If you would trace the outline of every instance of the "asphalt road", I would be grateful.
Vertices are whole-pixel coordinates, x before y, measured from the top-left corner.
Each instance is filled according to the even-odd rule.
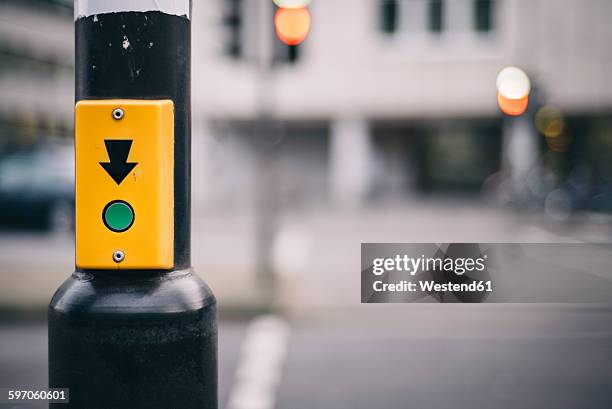
[[[220,326],[219,351],[221,408],[227,408],[228,396],[240,393],[237,382],[254,382],[245,389],[253,389],[266,378],[274,381],[261,387],[270,395],[267,401],[258,406],[253,397],[245,403],[236,398],[230,408],[335,409],[378,409],[535,408],[536,409],[612,408],[612,308],[574,305],[492,305],[366,305],[351,309],[322,311],[288,319],[287,334],[275,338],[271,327],[261,326],[256,334],[249,322],[221,321]],[[34,324],[0,324],[0,386],[18,385],[23,387],[46,385],[46,329],[44,323]],[[249,356],[245,351],[257,343],[264,343]],[[286,355],[277,353],[286,347]]]
[[[525,306],[434,306],[401,308],[371,308],[344,318],[341,314],[294,328],[283,380],[278,391],[278,408],[297,409],[317,408],[384,409],[533,408],[612,408],[612,311],[607,309]]]

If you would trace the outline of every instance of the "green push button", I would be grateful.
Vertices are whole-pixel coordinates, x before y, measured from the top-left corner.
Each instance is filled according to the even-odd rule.
[[[134,212],[132,207],[127,202],[119,200],[110,202],[106,205],[103,211],[102,218],[105,225],[108,229],[114,232],[123,232],[129,229],[132,225],[134,221]]]

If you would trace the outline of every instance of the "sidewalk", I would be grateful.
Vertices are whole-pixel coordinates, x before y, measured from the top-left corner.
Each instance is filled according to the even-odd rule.
[[[441,203],[415,202],[406,205],[347,210],[320,209],[286,212],[280,217],[273,257],[277,280],[277,303],[292,310],[322,306],[347,306],[359,301],[360,242],[611,242],[612,238],[610,223],[597,223],[584,215],[567,224],[544,220],[542,216],[463,204],[446,205]],[[222,309],[235,310],[257,309],[267,302],[257,282],[254,269],[255,259],[254,221],[243,214],[228,214],[221,216],[199,216],[193,218],[192,235],[192,259],[194,268],[214,290]],[[70,236],[0,233],[0,306],[27,308],[36,307],[45,308],[53,292],[73,270],[73,242]]]

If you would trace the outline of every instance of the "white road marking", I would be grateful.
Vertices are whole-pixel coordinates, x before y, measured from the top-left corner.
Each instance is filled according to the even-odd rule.
[[[282,378],[283,367],[287,354],[290,335],[290,330],[288,325],[282,318],[270,315],[257,318],[249,325],[241,350],[234,381],[228,400],[227,409],[273,409],[275,405],[277,388]]]

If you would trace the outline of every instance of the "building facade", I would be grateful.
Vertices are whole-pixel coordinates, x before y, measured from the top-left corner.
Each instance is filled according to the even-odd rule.
[[[607,77],[612,68],[611,30],[612,4],[607,0],[313,0],[310,6],[313,27],[305,43],[288,48],[275,37],[273,26],[274,3],[269,0],[209,0],[193,3],[193,24],[194,190],[197,207],[225,209],[251,202],[258,190],[265,162],[272,162],[279,197],[292,206],[325,203],[359,204],[377,200],[410,197],[429,192],[478,193],[500,177],[508,180],[512,191],[524,190],[529,183],[540,186],[550,171],[556,180],[545,191],[566,185],[571,177],[592,179],[589,196],[608,195],[612,157],[612,88]],[[73,17],[70,0],[7,0],[0,4],[0,152],[4,153],[30,146],[45,138],[72,136],[73,86]],[[516,65],[528,72],[534,85],[529,113],[515,121],[503,116],[496,105],[495,78],[501,67]],[[552,107],[565,124],[561,138],[552,140],[537,129],[536,114],[542,106]],[[582,198],[577,208],[592,206]]]
[[[282,197],[353,203],[388,197],[401,197],[430,192],[478,192],[501,171],[510,182],[512,191],[524,190],[529,177],[542,179],[550,170],[562,185],[577,162],[589,163],[604,182],[610,175],[610,120],[612,93],[607,78],[612,62],[612,29],[607,22],[612,15],[612,5],[605,0],[328,0],[311,2],[312,28],[307,40],[295,49],[284,46],[275,38],[272,26],[273,3],[266,0],[219,0],[203,6],[194,5],[194,79],[193,97],[198,119],[216,139],[199,147],[207,171],[226,187],[202,188],[202,200],[214,202],[256,189],[253,147],[248,143],[262,118],[276,119],[280,125],[277,159]],[[498,71],[512,64],[527,71],[533,83],[530,111],[520,119],[505,118],[497,108],[495,82]],[[563,117],[563,138],[573,138],[566,146],[553,145],[536,127],[536,114],[541,106],[551,107]],[[218,160],[244,164],[242,173]]]
[[[71,2],[60,0],[6,0],[0,3],[0,154],[23,149],[51,137],[71,138],[72,127],[74,91],[73,62],[74,58],[73,45],[73,18]]]

